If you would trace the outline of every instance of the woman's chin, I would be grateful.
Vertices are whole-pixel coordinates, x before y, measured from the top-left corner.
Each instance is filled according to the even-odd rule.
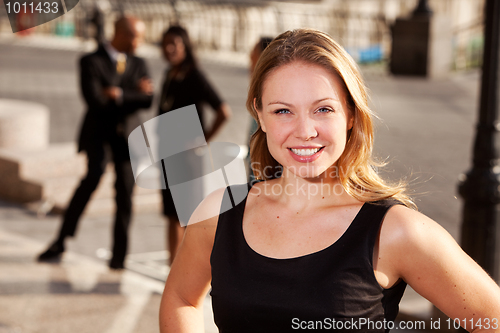
[[[287,168],[288,170],[287,174],[290,176],[295,177],[306,179],[316,179],[323,178],[324,174],[327,169],[315,166],[310,165],[310,166],[291,167]]]

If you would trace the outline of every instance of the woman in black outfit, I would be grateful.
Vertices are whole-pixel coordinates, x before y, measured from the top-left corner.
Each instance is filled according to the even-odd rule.
[[[162,43],[163,54],[170,67],[166,70],[165,80],[162,88],[159,109],[159,115],[189,105],[195,104],[205,135],[207,143],[214,136],[231,114],[231,110],[227,104],[223,103],[214,89],[199,69],[187,31],[181,26],[172,26],[163,34]],[[171,264],[175,256],[184,232],[184,228],[179,222],[170,190],[162,190],[163,202],[163,213],[168,219],[168,240]],[[216,113],[216,117],[209,128],[204,128],[203,109],[204,104],[209,104]]]
[[[407,284],[434,304],[454,321],[475,332],[500,332],[500,288],[460,247],[442,227],[416,210],[403,184],[388,184],[377,173],[372,155],[373,137],[372,112],[369,107],[366,88],[355,63],[345,50],[325,33],[310,29],[299,29],[281,34],[264,50],[253,72],[246,107],[260,126],[251,140],[251,156],[256,177],[264,181],[234,186],[210,194],[192,215],[181,247],[167,279],[160,310],[160,332],[203,332],[203,301],[210,288],[215,322],[222,333],[262,333],[295,332],[299,330],[357,332],[386,332],[398,326],[394,321],[398,312],[398,305]],[[243,194],[245,198],[233,208],[217,215],[217,210]],[[450,322],[441,322],[443,328]]]

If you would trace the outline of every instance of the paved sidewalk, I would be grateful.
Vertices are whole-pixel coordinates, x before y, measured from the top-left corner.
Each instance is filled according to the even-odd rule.
[[[1,314],[0,332],[116,332],[156,332],[158,306],[162,288],[162,283],[129,271],[122,273],[110,272],[106,266],[88,257],[70,252],[66,254],[61,264],[36,264],[33,259],[46,245],[28,238],[0,230],[0,259],[2,266],[0,277],[0,310]]]
[[[130,255],[126,271],[122,273],[110,272],[106,266],[111,230],[111,216],[87,217],[82,221],[77,238],[68,243],[69,252],[61,265],[36,264],[34,258],[54,236],[59,224],[59,217],[50,216],[40,219],[21,207],[0,202],[0,333],[25,332],[158,332],[157,315],[163,279],[168,270],[164,263],[166,258],[164,221],[158,213],[134,215]],[[406,178],[415,194],[419,209],[445,227],[455,238],[459,239],[461,202],[456,193],[458,175],[469,169],[474,126],[477,112],[479,74],[475,72],[452,75],[449,79],[432,81],[415,78],[401,78],[388,76],[381,69],[365,68],[364,73],[371,92],[371,104],[381,119],[376,121],[377,129],[375,144],[375,155],[390,162],[383,173],[391,179]],[[74,140],[83,109],[77,86],[76,61],[82,49],[78,41],[70,40],[66,43],[56,40],[11,40],[0,37],[0,98],[14,98],[36,101],[49,105],[51,112],[51,142],[65,142]],[[217,140],[245,144],[250,121],[244,106],[248,79],[244,56],[226,63],[212,54],[200,60],[210,79],[233,109],[234,115],[230,122],[218,136]],[[409,289],[401,305],[402,312],[429,317],[431,308],[427,302]],[[159,90],[165,65],[151,47],[146,53],[153,80]],[[145,118],[156,115],[154,107],[145,114]],[[210,319],[210,307],[206,307],[207,315]]]
[[[74,252],[75,246],[74,241],[69,243],[69,248],[60,264],[40,264],[35,261],[36,256],[48,245],[44,242],[10,231],[8,224],[17,223],[25,226],[46,223],[32,216],[20,207],[5,207],[0,213],[2,218],[0,229],[0,333],[81,333],[85,332],[124,333],[133,333],[158,332],[158,311],[164,284],[163,280],[152,278],[161,276],[162,270],[158,267],[165,267],[165,256],[150,257],[154,252],[147,253],[150,260],[139,260],[145,258],[144,254],[138,253],[129,256],[126,264],[129,269],[122,271],[113,271],[108,268],[105,260]],[[212,316],[210,298],[207,296],[205,305],[206,333],[217,333]],[[87,229],[77,242],[83,243],[91,236]],[[56,222],[57,218],[48,217],[49,222]],[[88,218],[81,222],[87,224],[92,223]],[[6,216],[5,211],[9,211],[12,216]],[[155,265],[154,261],[161,261]]]

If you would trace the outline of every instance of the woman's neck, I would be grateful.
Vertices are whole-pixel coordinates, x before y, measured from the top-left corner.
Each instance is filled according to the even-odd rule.
[[[172,66],[170,69],[169,74],[171,77],[172,78],[177,78],[182,71],[182,65],[175,65],[177,66]]]
[[[347,193],[340,182],[339,177],[331,178],[322,177],[308,178],[304,178],[288,173],[285,171],[281,177],[267,183],[264,190],[272,197],[276,200],[287,206],[298,210],[311,209],[315,209],[328,206],[337,205],[353,204],[357,201]]]

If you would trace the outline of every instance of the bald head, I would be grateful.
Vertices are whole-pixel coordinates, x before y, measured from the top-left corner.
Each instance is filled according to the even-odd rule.
[[[143,22],[137,18],[132,16],[123,16],[118,19],[115,23],[115,33],[113,39],[111,43],[119,52],[129,53],[133,53],[143,40],[145,32],[145,26]]]

